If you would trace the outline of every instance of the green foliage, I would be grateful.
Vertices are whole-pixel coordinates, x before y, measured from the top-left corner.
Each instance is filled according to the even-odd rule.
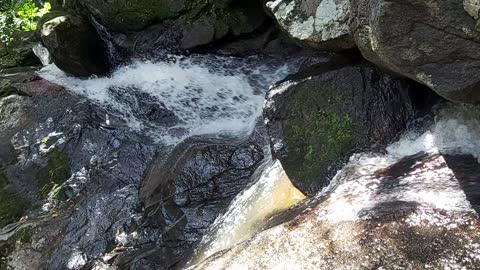
[[[44,3],[43,6],[39,7],[34,0],[0,0],[0,42],[9,43],[12,39],[13,33],[17,31],[32,31],[37,29],[38,20],[51,10],[51,4],[48,2]]]

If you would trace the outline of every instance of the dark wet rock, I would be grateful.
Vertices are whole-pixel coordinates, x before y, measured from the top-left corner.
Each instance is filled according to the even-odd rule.
[[[410,0],[406,1],[362,0],[353,0],[352,5],[352,15],[351,30],[358,47],[366,59],[378,65],[415,80],[428,86],[442,96],[453,101],[471,103],[478,103],[480,99],[479,69],[480,53],[478,49],[480,38],[478,19],[478,1],[458,1],[454,0],[436,1]]]
[[[21,197],[21,195],[12,190],[8,185],[9,185],[8,179],[4,173],[4,172],[0,170],[0,223],[0,227],[6,226],[11,223],[17,222],[24,214],[26,207],[25,203]]]
[[[167,161],[160,155],[142,185],[140,196],[146,208],[146,215],[142,224],[134,233],[139,236],[130,238],[128,246],[132,246],[132,249],[117,256],[113,264],[122,267],[129,265],[134,268],[145,269],[163,269],[178,268],[189,259],[195,245],[200,241],[202,236],[217,217],[228,205],[235,196],[248,185],[250,177],[263,159],[263,149],[264,139],[258,132],[246,142],[237,145],[217,144],[206,141],[202,143],[188,142],[178,146]]]
[[[0,200],[2,221],[9,224],[0,230],[0,266],[18,269],[77,269],[102,264],[111,267],[137,267],[141,269],[159,269],[177,264],[188,256],[207,228],[228,205],[235,195],[248,184],[250,176],[263,158],[263,137],[257,132],[249,141],[228,143],[207,140],[199,144],[194,141],[187,142],[174,151],[169,147],[156,144],[142,134],[136,133],[125,126],[120,118],[111,115],[109,125],[105,124],[107,111],[36,76],[34,72],[17,74],[12,70],[1,79],[14,89],[0,98]],[[136,96],[126,97],[138,118],[149,119],[155,124],[169,124],[168,111],[152,113],[154,100],[149,96]],[[153,191],[157,192],[158,178],[149,176],[150,168],[164,168],[168,175],[165,193],[158,194],[159,202],[150,204],[145,213],[140,200],[140,187],[153,182]],[[23,237],[23,231],[32,229],[29,237]]]
[[[154,1],[136,1],[127,5],[121,0],[107,3],[102,1],[89,1],[79,3],[92,15],[109,29],[118,34],[114,38],[115,43],[122,48],[137,52],[161,48],[163,49],[186,50],[209,44],[230,36],[236,37],[255,32],[267,21],[267,17],[263,10],[261,2],[256,0],[238,1],[211,0],[203,1],[174,1],[170,0]]]
[[[464,192],[467,199],[478,214],[480,214],[480,167],[477,160],[467,155],[444,155],[445,162],[446,162],[450,169],[451,168],[455,175],[461,187]]]
[[[16,243],[8,254],[1,254],[9,260],[8,265],[14,268],[37,269],[78,269],[90,260],[103,256],[114,243],[117,230],[132,223],[139,205],[138,190],[149,162],[154,158],[155,147],[140,143],[146,139],[131,133],[125,129],[103,129],[97,115],[106,115],[94,106],[64,91],[33,91],[30,83],[25,83],[17,88],[30,89],[28,96],[11,95],[0,100],[1,103],[10,100],[15,101],[17,114],[9,114],[7,121],[2,121],[2,125],[9,124],[9,129],[0,131],[0,139],[16,151],[10,152],[14,155],[1,171],[8,181],[9,190],[21,194],[21,198],[27,201],[25,214],[28,218],[5,227],[0,234],[0,244]],[[32,226],[36,229],[32,242],[21,244],[13,239],[24,226]],[[8,108],[2,104],[1,109]]]
[[[343,170],[338,179],[338,185],[329,192],[321,195],[306,204],[303,209],[295,214],[287,213],[278,215],[273,223],[267,225],[267,229],[258,233],[254,238],[231,249],[213,256],[193,269],[229,269],[239,265],[249,269],[257,268],[268,269],[284,266],[289,267],[294,261],[296,267],[304,269],[371,269],[375,268],[394,269],[432,269],[457,268],[476,269],[480,267],[480,260],[478,248],[480,244],[478,214],[471,208],[467,193],[480,185],[480,179],[477,173],[480,167],[472,156],[461,156],[420,153],[416,155],[395,161],[389,166],[382,168],[383,164],[366,164],[361,162],[362,157],[354,158],[349,166]],[[459,177],[468,176],[469,188],[465,189]]]
[[[12,219],[1,219],[11,224],[1,229],[0,238],[2,267],[6,267],[6,263],[15,269],[61,269],[70,268],[79,269],[85,262],[103,255],[114,241],[116,230],[130,222],[138,204],[138,188],[148,165],[154,155],[154,147],[145,145],[139,142],[144,140],[123,130],[103,130],[97,115],[106,115],[86,102],[63,91],[61,87],[24,72],[22,77],[14,72],[0,75],[3,83],[7,83],[17,91],[0,98],[0,125],[2,126],[0,134],[0,169],[3,183],[1,201],[2,207],[14,194],[18,197],[15,201],[18,207],[25,205],[22,211],[9,211]],[[19,233],[26,227],[36,229],[31,240],[24,243],[16,240]],[[23,216],[29,216],[20,222],[16,222]],[[21,204],[20,197],[26,204]],[[116,144],[111,144],[116,139]]]
[[[96,0],[82,0],[79,4],[90,12],[94,16],[98,18],[106,25],[113,30],[120,31],[132,31],[139,30],[153,23],[167,19],[175,18],[187,10],[191,3],[185,0],[161,0],[157,1],[147,0],[128,1],[124,0],[116,0],[107,2]]]
[[[35,35],[35,31],[30,32],[16,32],[12,37],[13,40],[7,44],[0,43],[0,69],[16,67],[35,66],[41,65],[40,61],[32,49],[39,43],[39,39]]]
[[[210,46],[200,49],[199,52],[206,51],[218,54],[240,56],[265,55],[278,58],[283,60],[294,55],[308,55],[312,53],[309,48],[304,48],[292,41],[290,37],[272,25],[263,31],[259,31],[257,34],[236,38],[232,40],[227,40],[223,42],[219,42]]]
[[[408,92],[422,90],[422,87],[384,73],[368,63],[353,63],[342,58],[334,58],[328,63],[322,63],[290,77],[285,81],[272,88],[267,95],[265,115],[273,156],[279,158],[293,184],[306,194],[313,195],[328,184],[328,178],[339,168],[331,165],[337,161],[349,156],[352,151],[384,145],[396,138],[406,127],[407,121],[414,115],[413,105]]]
[[[341,50],[356,47],[351,36],[349,27],[350,3],[346,0],[303,0],[299,1],[291,0],[276,0],[266,2],[266,7],[270,10],[281,28],[285,30],[292,38],[307,46],[323,50]]]
[[[166,127],[171,127],[179,123],[179,119],[171,110],[167,109],[163,102],[158,98],[146,93],[137,90],[132,87],[112,87],[109,91],[112,97],[120,103],[126,104],[133,115],[138,119],[146,119],[148,124]]]
[[[105,42],[100,36],[96,30],[88,20],[82,16],[70,14],[63,11],[55,11],[46,16],[43,20],[39,28],[43,45],[48,49],[54,63],[61,69],[67,73],[78,76],[102,75],[110,71],[111,65],[109,57],[109,51]]]
[[[38,78],[35,73],[36,68],[32,67],[17,67],[15,68],[10,68],[0,71],[0,128],[1,132],[0,137],[0,171],[8,165],[13,164],[16,160],[16,155],[15,150],[11,143],[11,138],[18,129],[25,127],[23,123],[24,117],[24,107],[29,88],[28,85]]]

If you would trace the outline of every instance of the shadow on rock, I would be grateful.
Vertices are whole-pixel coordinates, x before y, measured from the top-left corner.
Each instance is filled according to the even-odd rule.
[[[477,159],[471,156],[467,155],[443,155],[444,158],[449,167],[453,172],[468,200],[477,213],[480,214],[480,166]]]

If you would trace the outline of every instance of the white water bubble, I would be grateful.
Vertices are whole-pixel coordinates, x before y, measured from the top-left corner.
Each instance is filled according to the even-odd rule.
[[[217,136],[222,135],[243,137],[254,129],[257,118],[261,115],[264,96],[269,87],[292,71],[286,64],[257,64],[253,61],[223,57],[199,57],[173,57],[171,61],[164,62],[136,61],[127,66],[121,67],[108,77],[81,79],[68,76],[52,64],[39,71],[40,76],[48,80],[64,86],[69,90],[102,106],[113,116],[121,117],[130,128],[148,135],[163,143],[174,144],[190,136],[201,135]]]

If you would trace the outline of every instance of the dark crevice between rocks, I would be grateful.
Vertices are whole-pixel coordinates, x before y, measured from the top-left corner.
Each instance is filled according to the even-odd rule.
[[[453,172],[461,187],[465,194],[467,199],[471,204],[474,210],[480,215],[480,165],[477,158],[469,155],[442,155],[448,166]]]

